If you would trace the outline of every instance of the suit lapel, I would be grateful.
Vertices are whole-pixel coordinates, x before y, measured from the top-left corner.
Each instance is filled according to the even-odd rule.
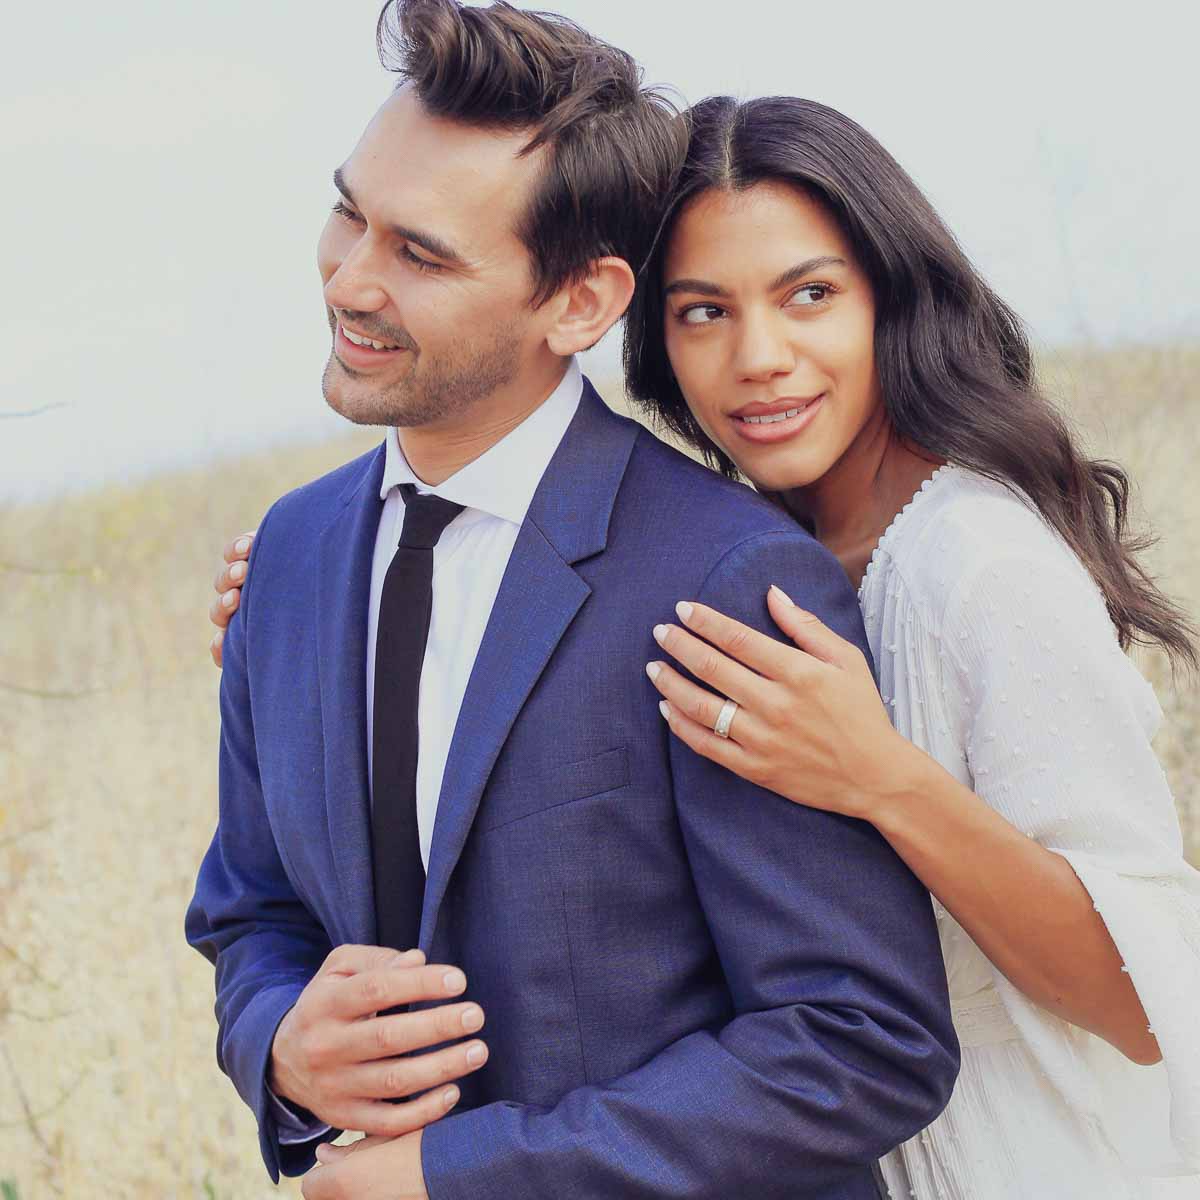
[[[317,647],[324,749],[325,791],[329,835],[342,898],[341,932],[346,942],[370,945],[376,941],[370,833],[370,805],[367,766],[366,660],[367,628],[373,555],[382,503],[378,494],[385,462],[382,445],[367,461],[365,472],[343,492],[341,510],[320,536],[316,577]]]
[[[610,412],[587,382],[578,412],[541,481],[513,549],[470,678],[447,759],[435,822],[419,943],[428,952],[451,874],[458,863],[492,769],[520,712],[564,634],[591,592],[572,565],[603,550],[616,497],[639,426]]]

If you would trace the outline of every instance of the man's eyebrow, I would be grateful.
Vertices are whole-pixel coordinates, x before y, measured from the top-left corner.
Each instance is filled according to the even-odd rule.
[[[434,256],[458,267],[467,265],[467,260],[444,240],[432,234],[402,225],[389,225],[388,230],[392,235],[402,240],[411,242],[421,247]],[[340,166],[333,173],[334,186],[344,199],[357,208],[358,206],[346,182]]]
[[[816,256],[785,270],[769,284],[767,291],[776,291],[789,285],[820,269],[835,266],[846,266],[845,260],[836,256]],[[713,282],[692,278],[683,278],[671,282],[664,290],[664,296],[682,292],[721,298],[729,297],[730,292]]]

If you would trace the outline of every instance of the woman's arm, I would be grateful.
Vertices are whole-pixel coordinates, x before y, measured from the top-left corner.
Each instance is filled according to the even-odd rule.
[[[689,630],[661,626],[660,644],[695,677],[741,705],[726,741],[711,732],[723,701],[664,664],[651,664],[651,677],[668,702],[671,729],[698,752],[791,799],[871,821],[992,961],[1025,995],[1053,1013],[1104,1038],[1137,1063],[1157,1062],[1160,1054],[1135,987],[1090,896],[1065,859],[1021,831],[892,728],[863,655],[775,590],[767,600],[775,620],[800,646],[795,651],[699,605],[681,605],[680,618]]]
[[[1133,1061],[1145,1065],[1157,1063],[1162,1056],[1131,978],[1091,897],[1067,861],[1013,826],[926,754],[896,755],[897,777],[903,788],[879,799],[868,818],[993,963],[1024,994],[1046,1010],[1105,1039]]]
[[[256,531],[250,531],[227,543],[223,552],[224,564],[214,580],[217,597],[210,606],[209,619],[218,630],[210,642],[210,654],[217,668],[223,667],[222,650],[225,631],[232,616],[238,609],[242,587],[245,582],[249,566],[250,551]]]

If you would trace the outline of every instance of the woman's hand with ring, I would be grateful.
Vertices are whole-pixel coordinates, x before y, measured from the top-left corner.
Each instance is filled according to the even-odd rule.
[[[794,648],[701,604],[681,602],[676,611],[683,626],[659,625],[653,633],[662,648],[699,683],[664,662],[649,663],[646,671],[664,699],[661,708],[673,734],[698,753],[754,783],[799,803],[871,821],[879,805],[904,794],[913,755],[921,753],[892,728],[863,652],[793,603],[780,588],[770,589],[767,608],[782,631],[796,643]],[[726,739],[713,730],[727,697],[738,705]]]

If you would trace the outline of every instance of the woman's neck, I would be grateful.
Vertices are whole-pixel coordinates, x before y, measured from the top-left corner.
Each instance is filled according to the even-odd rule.
[[[809,527],[817,538],[839,560],[854,586],[859,587],[873,552],[884,532],[902,509],[943,461],[902,441],[882,409],[862,431],[840,460],[815,483],[786,492],[781,498],[790,513]]]

